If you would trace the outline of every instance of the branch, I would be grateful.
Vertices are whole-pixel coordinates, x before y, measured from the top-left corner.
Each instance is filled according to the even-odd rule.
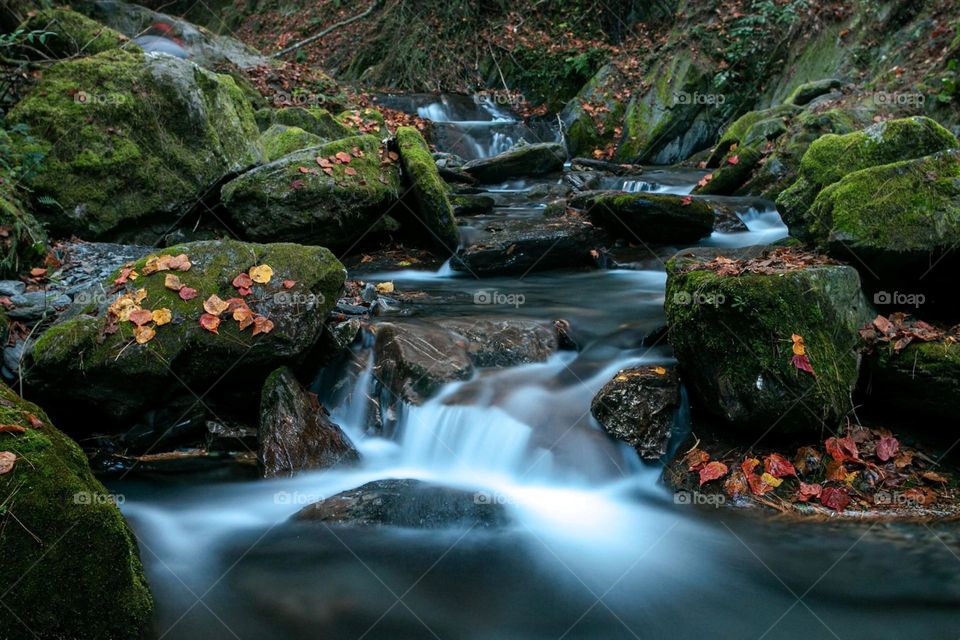
[[[320,32],[304,40],[287,47],[272,55],[273,58],[279,58],[283,56],[299,49],[320,39],[336,29],[350,24],[365,17],[371,13],[381,4],[383,0],[374,0],[370,7],[362,13],[334,24]]]

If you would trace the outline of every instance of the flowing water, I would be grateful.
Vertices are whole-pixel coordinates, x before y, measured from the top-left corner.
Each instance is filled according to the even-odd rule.
[[[195,477],[127,479],[110,487],[125,497],[123,508],[138,535],[148,575],[158,601],[157,637],[270,639],[345,638],[557,639],[562,638],[957,638],[960,634],[960,543],[954,526],[782,522],[769,516],[686,504],[659,483],[659,467],[642,465],[633,451],[603,434],[588,412],[592,395],[622,367],[671,362],[670,348],[652,338],[663,323],[664,269],[532,273],[522,278],[477,279],[442,268],[439,272],[406,271],[363,275],[365,281],[393,281],[398,289],[425,293],[404,311],[414,317],[567,319],[580,351],[562,351],[542,363],[480,372],[471,380],[449,384],[424,406],[403,408],[389,439],[365,434],[367,404],[361,400],[374,384],[369,349],[357,348],[353,363],[319,373],[313,386],[364,455],[359,468],[302,474],[292,479],[244,482]],[[512,524],[502,529],[452,527],[447,529],[349,528],[287,521],[302,506],[375,479],[420,478],[476,492],[479,499],[504,505]],[[703,244],[734,247],[771,242],[786,234],[770,202],[732,199],[749,232],[711,235]],[[556,179],[511,182],[495,189],[499,215],[539,216],[543,204],[522,199],[523,193]],[[658,192],[689,193],[702,172],[653,168],[637,178]],[[492,126],[480,137],[472,119],[463,127],[486,155],[500,147]],[[450,118],[439,103],[420,106],[427,115]],[[676,432],[682,437],[691,427],[688,414],[678,415]],[[330,379],[346,380],[334,391]]]

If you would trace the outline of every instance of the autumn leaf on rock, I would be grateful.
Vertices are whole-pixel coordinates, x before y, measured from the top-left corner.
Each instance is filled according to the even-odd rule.
[[[336,153],[336,159],[344,164],[349,164],[352,160],[351,154],[341,151]]]
[[[693,200],[692,196],[688,195],[681,198],[681,206],[687,206],[691,205]]]
[[[880,440],[877,444],[875,454],[882,461],[887,461],[895,457],[899,451],[899,440],[887,434],[881,436]]]
[[[8,451],[2,451],[0,454],[0,475],[6,474],[13,470],[17,459],[16,454]]]
[[[707,482],[721,478],[728,473],[728,467],[721,462],[714,461],[702,466],[699,470],[699,485],[702,486]]]
[[[169,268],[173,270],[184,271],[191,270],[192,264],[185,253],[169,258],[168,263]]]
[[[201,315],[199,320],[200,326],[209,331],[216,334],[218,333],[218,328],[220,324],[220,318],[215,315],[207,313]]]
[[[187,301],[191,300],[197,297],[198,293],[197,290],[186,286],[183,286],[179,291],[179,296],[182,300]]]
[[[221,299],[215,294],[211,294],[206,301],[204,301],[203,306],[204,310],[209,314],[214,316],[218,316],[225,311],[226,311],[229,306],[227,302]]]
[[[728,158],[727,161],[729,165],[737,165],[739,162],[739,156],[735,155]]]
[[[775,477],[780,478],[787,476],[796,476],[797,474],[793,465],[785,458],[781,454],[773,453],[764,458],[764,468],[766,472]]]
[[[172,311],[168,308],[161,308],[152,311],[152,321],[158,326],[162,326],[172,321]]]
[[[138,276],[137,272],[131,267],[127,267],[122,269],[119,277],[114,280],[114,285],[120,285],[125,284],[128,280],[135,280]]]
[[[684,457],[684,462],[687,466],[689,471],[696,471],[708,462],[710,458],[709,454],[701,449],[695,448],[686,453]]]
[[[254,314],[248,307],[240,307],[233,310],[232,314],[232,318],[239,323],[239,327],[241,331],[245,329],[254,322]]]
[[[264,264],[262,265],[254,266],[249,271],[249,277],[255,282],[261,284],[265,284],[269,282],[273,275],[273,269],[268,265]]]
[[[847,475],[846,470],[842,462],[832,459],[827,461],[825,468],[825,481],[832,481],[845,482]]]
[[[347,167],[346,169],[345,167],[344,173],[349,176],[354,176],[358,175],[356,169],[355,169],[351,167]]]
[[[254,319],[254,327],[252,335],[266,334],[272,331],[274,327],[274,322],[263,316],[256,316]]]
[[[139,327],[147,323],[152,321],[152,314],[149,310],[141,309],[136,309],[138,310],[131,311],[128,317],[128,320]]]
[[[741,469],[743,473],[747,476],[752,475],[755,468],[760,465],[759,459],[755,458],[749,458],[744,460],[741,464]]]
[[[825,447],[828,454],[838,462],[849,460],[860,461],[859,452],[855,442],[851,437],[847,436],[843,438],[830,437],[825,442]]]
[[[282,281],[282,285],[284,289],[291,289],[296,283],[296,281],[288,279]]]
[[[827,487],[822,489],[819,497],[822,504],[827,507],[836,511],[843,511],[849,504],[851,499],[845,489],[836,487]]]
[[[800,484],[797,499],[802,502],[806,502],[809,500],[820,496],[822,491],[822,486],[819,484],[808,484],[801,481]]]
[[[8,424],[0,424],[0,433],[8,433],[21,434],[26,432],[26,428],[22,426],[18,425]]]
[[[184,286],[180,280],[179,276],[172,274],[165,274],[164,284],[165,288],[175,291],[180,291]]]
[[[394,292],[394,284],[391,280],[390,282],[384,282],[378,283],[374,286],[378,294],[388,294]]]
[[[137,326],[134,332],[135,341],[139,344],[145,344],[154,338],[156,334],[155,329],[149,326]]]
[[[792,363],[795,368],[815,376],[815,373],[807,355],[803,337],[796,334],[792,334],[791,339],[793,344],[792,349],[793,354],[792,359]]]
[[[138,304],[142,303],[148,296],[148,292],[145,288],[141,288],[134,292],[132,298],[135,303]]]
[[[248,288],[252,286],[253,282],[250,276],[246,273],[242,273],[233,278],[232,285],[236,288]]]
[[[28,412],[24,414],[24,415],[30,423],[33,428],[40,428],[44,427],[44,422],[37,417],[33,414]]]
[[[227,306],[228,304],[226,311],[231,313],[240,308],[248,308],[246,301],[243,298],[237,297],[226,299]]]

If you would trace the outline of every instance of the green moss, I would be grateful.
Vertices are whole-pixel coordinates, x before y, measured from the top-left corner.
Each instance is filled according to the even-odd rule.
[[[258,119],[263,123],[278,124],[301,129],[317,136],[325,141],[335,140],[353,136],[356,132],[326,110],[318,107],[303,108],[299,107],[289,107],[258,112]]]
[[[798,109],[790,105],[781,105],[774,108],[748,112],[731,123],[724,132],[717,144],[709,162],[714,164],[730,151],[732,145],[742,143],[751,129],[755,125],[763,121],[775,118],[781,120],[791,117],[797,113]]]
[[[36,89],[10,112],[9,122],[29,125],[31,133],[38,138],[37,149],[46,159],[29,183],[36,194],[54,199],[61,206],[41,208],[39,216],[57,235],[78,234],[87,238],[106,237],[125,225],[176,211],[195,202],[197,195],[225,174],[247,167],[260,159],[256,144],[257,132],[252,112],[239,87],[227,76],[216,75],[177,58],[145,56],[141,53],[115,50],[93,56],[61,62],[46,71]]]
[[[960,345],[941,342],[914,342],[897,354],[890,345],[883,346],[866,360],[862,386],[866,391],[869,401],[873,406],[900,411],[916,420],[934,423],[934,431],[943,423],[951,423],[960,411]]]
[[[723,161],[718,169],[712,172],[712,179],[703,187],[699,187],[694,191],[698,194],[711,195],[733,195],[746,183],[762,158],[762,154],[757,148],[743,147],[731,152],[729,157]],[[736,155],[737,163],[731,164],[728,160]]]
[[[805,105],[814,99],[833,90],[843,86],[843,82],[834,78],[825,79],[808,82],[801,84],[794,88],[783,102],[788,105],[795,105],[800,106]]]
[[[425,227],[429,234],[426,241],[445,254],[453,254],[459,244],[459,234],[451,205],[448,198],[446,185],[440,176],[426,141],[417,129],[410,127],[398,127],[396,134],[396,139],[399,150],[404,176],[411,189],[418,215],[416,221],[421,224],[414,226],[420,234],[421,227]]]
[[[36,55],[34,49],[55,58],[64,58],[79,55],[92,55],[124,46],[134,49],[140,49],[123,35],[81,14],[62,7],[41,9],[34,15],[26,20],[19,28],[26,32],[36,31],[49,32],[42,43],[37,40],[32,44],[32,48],[27,50],[28,55]]]
[[[296,127],[274,124],[261,135],[261,145],[266,161],[270,162],[298,150],[322,145],[324,140],[318,136]]]
[[[0,449],[14,452],[19,457],[13,471],[0,476],[0,563],[4,568],[3,589],[5,606],[17,614],[19,621],[3,614],[5,637],[20,638],[134,639],[142,637],[150,625],[153,604],[140,561],[135,539],[105,488],[94,478],[80,448],[51,424],[40,408],[17,397],[8,387],[0,384],[0,423],[27,427],[23,435],[0,434]],[[42,427],[34,428],[26,414],[32,414],[44,422]]]
[[[347,110],[341,112],[336,115],[337,120],[346,126],[350,128],[353,133],[369,133],[377,136],[381,138],[389,136],[389,132],[383,115],[375,108],[367,108]]]
[[[49,251],[46,232],[31,213],[24,208],[20,202],[12,197],[6,197],[0,192],[0,227],[9,230],[7,237],[0,239],[0,277],[5,278],[14,277],[26,268],[38,264]]]
[[[857,330],[867,316],[856,271],[848,267],[817,267],[780,275],[720,276],[708,270],[681,271],[686,261],[677,258],[669,263],[665,306],[672,345],[686,377],[707,409],[738,427],[763,431],[772,428],[782,431],[800,429],[819,431],[825,424],[829,431],[835,429],[852,406],[849,397],[857,379],[859,362]],[[816,377],[800,371],[792,363],[792,334],[802,335]]]

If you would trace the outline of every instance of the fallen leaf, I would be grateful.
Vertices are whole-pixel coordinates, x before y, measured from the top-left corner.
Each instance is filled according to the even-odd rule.
[[[256,316],[254,319],[254,327],[252,335],[265,334],[270,333],[274,327],[274,322],[263,316]]]
[[[43,421],[33,414],[28,412],[24,414],[24,415],[30,423],[33,428],[41,428],[45,426]]]
[[[170,269],[181,271],[190,271],[192,264],[186,254],[181,254],[170,258],[167,262]]]
[[[8,424],[0,424],[0,433],[10,433],[21,434],[26,432],[26,428],[22,426],[18,425]]]
[[[162,326],[172,321],[172,311],[168,308],[161,308],[152,311],[152,321],[158,326]]]
[[[156,334],[155,329],[149,326],[137,326],[134,332],[135,341],[139,344],[145,344],[154,338]]]
[[[735,155],[730,157],[727,160],[728,164],[733,165],[737,165],[739,162],[739,156]]]
[[[921,474],[922,478],[928,481],[941,484],[947,484],[948,480],[940,474],[933,471],[927,471]]]
[[[738,498],[746,495],[749,491],[749,486],[745,476],[740,470],[735,470],[729,475],[724,482],[723,489],[726,494],[732,498]]]
[[[793,366],[802,371],[815,375],[814,371],[810,362],[806,355],[794,355],[792,358],[792,362]]]
[[[785,458],[781,454],[773,453],[765,457],[764,462],[764,468],[766,472],[775,477],[780,478],[787,476],[796,476],[797,474],[793,465]]]
[[[689,451],[684,457],[684,462],[687,466],[689,471],[693,471],[697,470],[708,462],[710,458],[708,453],[698,448],[696,448]]]
[[[341,151],[336,153],[336,159],[344,164],[349,164],[352,160],[351,154]]]
[[[0,475],[6,474],[13,470],[17,458],[16,454],[6,451],[2,451],[0,454]]]
[[[851,437],[847,436],[843,438],[830,437],[825,442],[825,447],[828,454],[838,462],[842,462],[846,460],[854,460],[859,461],[859,453],[855,442]]]
[[[179,296],[182,300],[187,301],[191,300],[197,297],[198,293],[197,290],[186,286],[183,286],[179,291]]]
[[[282,283],[283,288],[288,289],[289,289],[296,285],[296,281],[288,279],[287,280],[283,280]]]
[[[376,284],[375,287],[377,293],[384,294],[394,293],[394,284],[391,280],[391,282],[384,282]]]
[[[728,473],[728,467],[721,462],[713,461],[700,468],[699,473],[699,485],[702,486],[706,483],[720,478]]]
[[[253,281],[247,273],[242,273],[233,278],[232,285],[236,288],[248,288],[252,286]]]
[[[833,481],[844,482],[846,481],[847,473],[843,463],[834,459],[832,459],[827,461],[825,468],[825,481]]]
[[[218,316],[225,311],[226,311],[229,306],[227,302],[221,299],[215,294],[211,294],[206,301],[204,301],[203,306],[204,310],[209,314],[214,316]]]
[[[249,270],[249,277],[255,282],[261,284],[265,284],[269,282],[273,275],[273,269],[268,265],[264,264],[253,267]]]
[[[149,310],[143,309],[136,309],[138,310],[131,311],[128,318],[130,322],[131,322],[139,327],[147,323],[152,321],[152,314]]]
[[[797,499],[802,502],[806,502],[812,498],[819,497],[822,491],[822,486],[819,484],[808,484],[801,481],[800,484]]]
[[[164,281],[164,285],[167,289],[175,291],[180,291],[184,286],[177,275],[173,274],[166,274]]]
[[[876,447],[876,456],[882,461],[887,461],[897,456],[899,449],[899,441],[895,438],[889,435],[882,435]]]
[[[681,205],[683,206],[687,206],[691,204],[693,200],[692,196],[688,195],[681,198]]]
[[[48,270],[44,268],[33,268],[30,272],[30,276],[37,278],[42,277],[47,275]]]
[[[657,375],[661,376],[666,375],[667,371],[664,367],[656,366],[651,369],[651,371]]]
[[[836,511],[842,511],[848,506],[851,500],[846,490],[842,488],[832,487],[827,487],[822,489],[820,496],[820,500],[823,505]]]
[[[220,324],[220,318],[215,315],[207,313],[201,315],[199,320],[200,326],[209,331],[216,334],[218,333],[218,328]]]
[[[344,173],[349,176],[354,176],[358,175],[356,169],[355,169],[351,167],[347,167],[346,169],[345,167]]]
[[[145,288],[141,288],[134,292],[132,298],[135,303],[139,304],[148,297],[148,293]]]

